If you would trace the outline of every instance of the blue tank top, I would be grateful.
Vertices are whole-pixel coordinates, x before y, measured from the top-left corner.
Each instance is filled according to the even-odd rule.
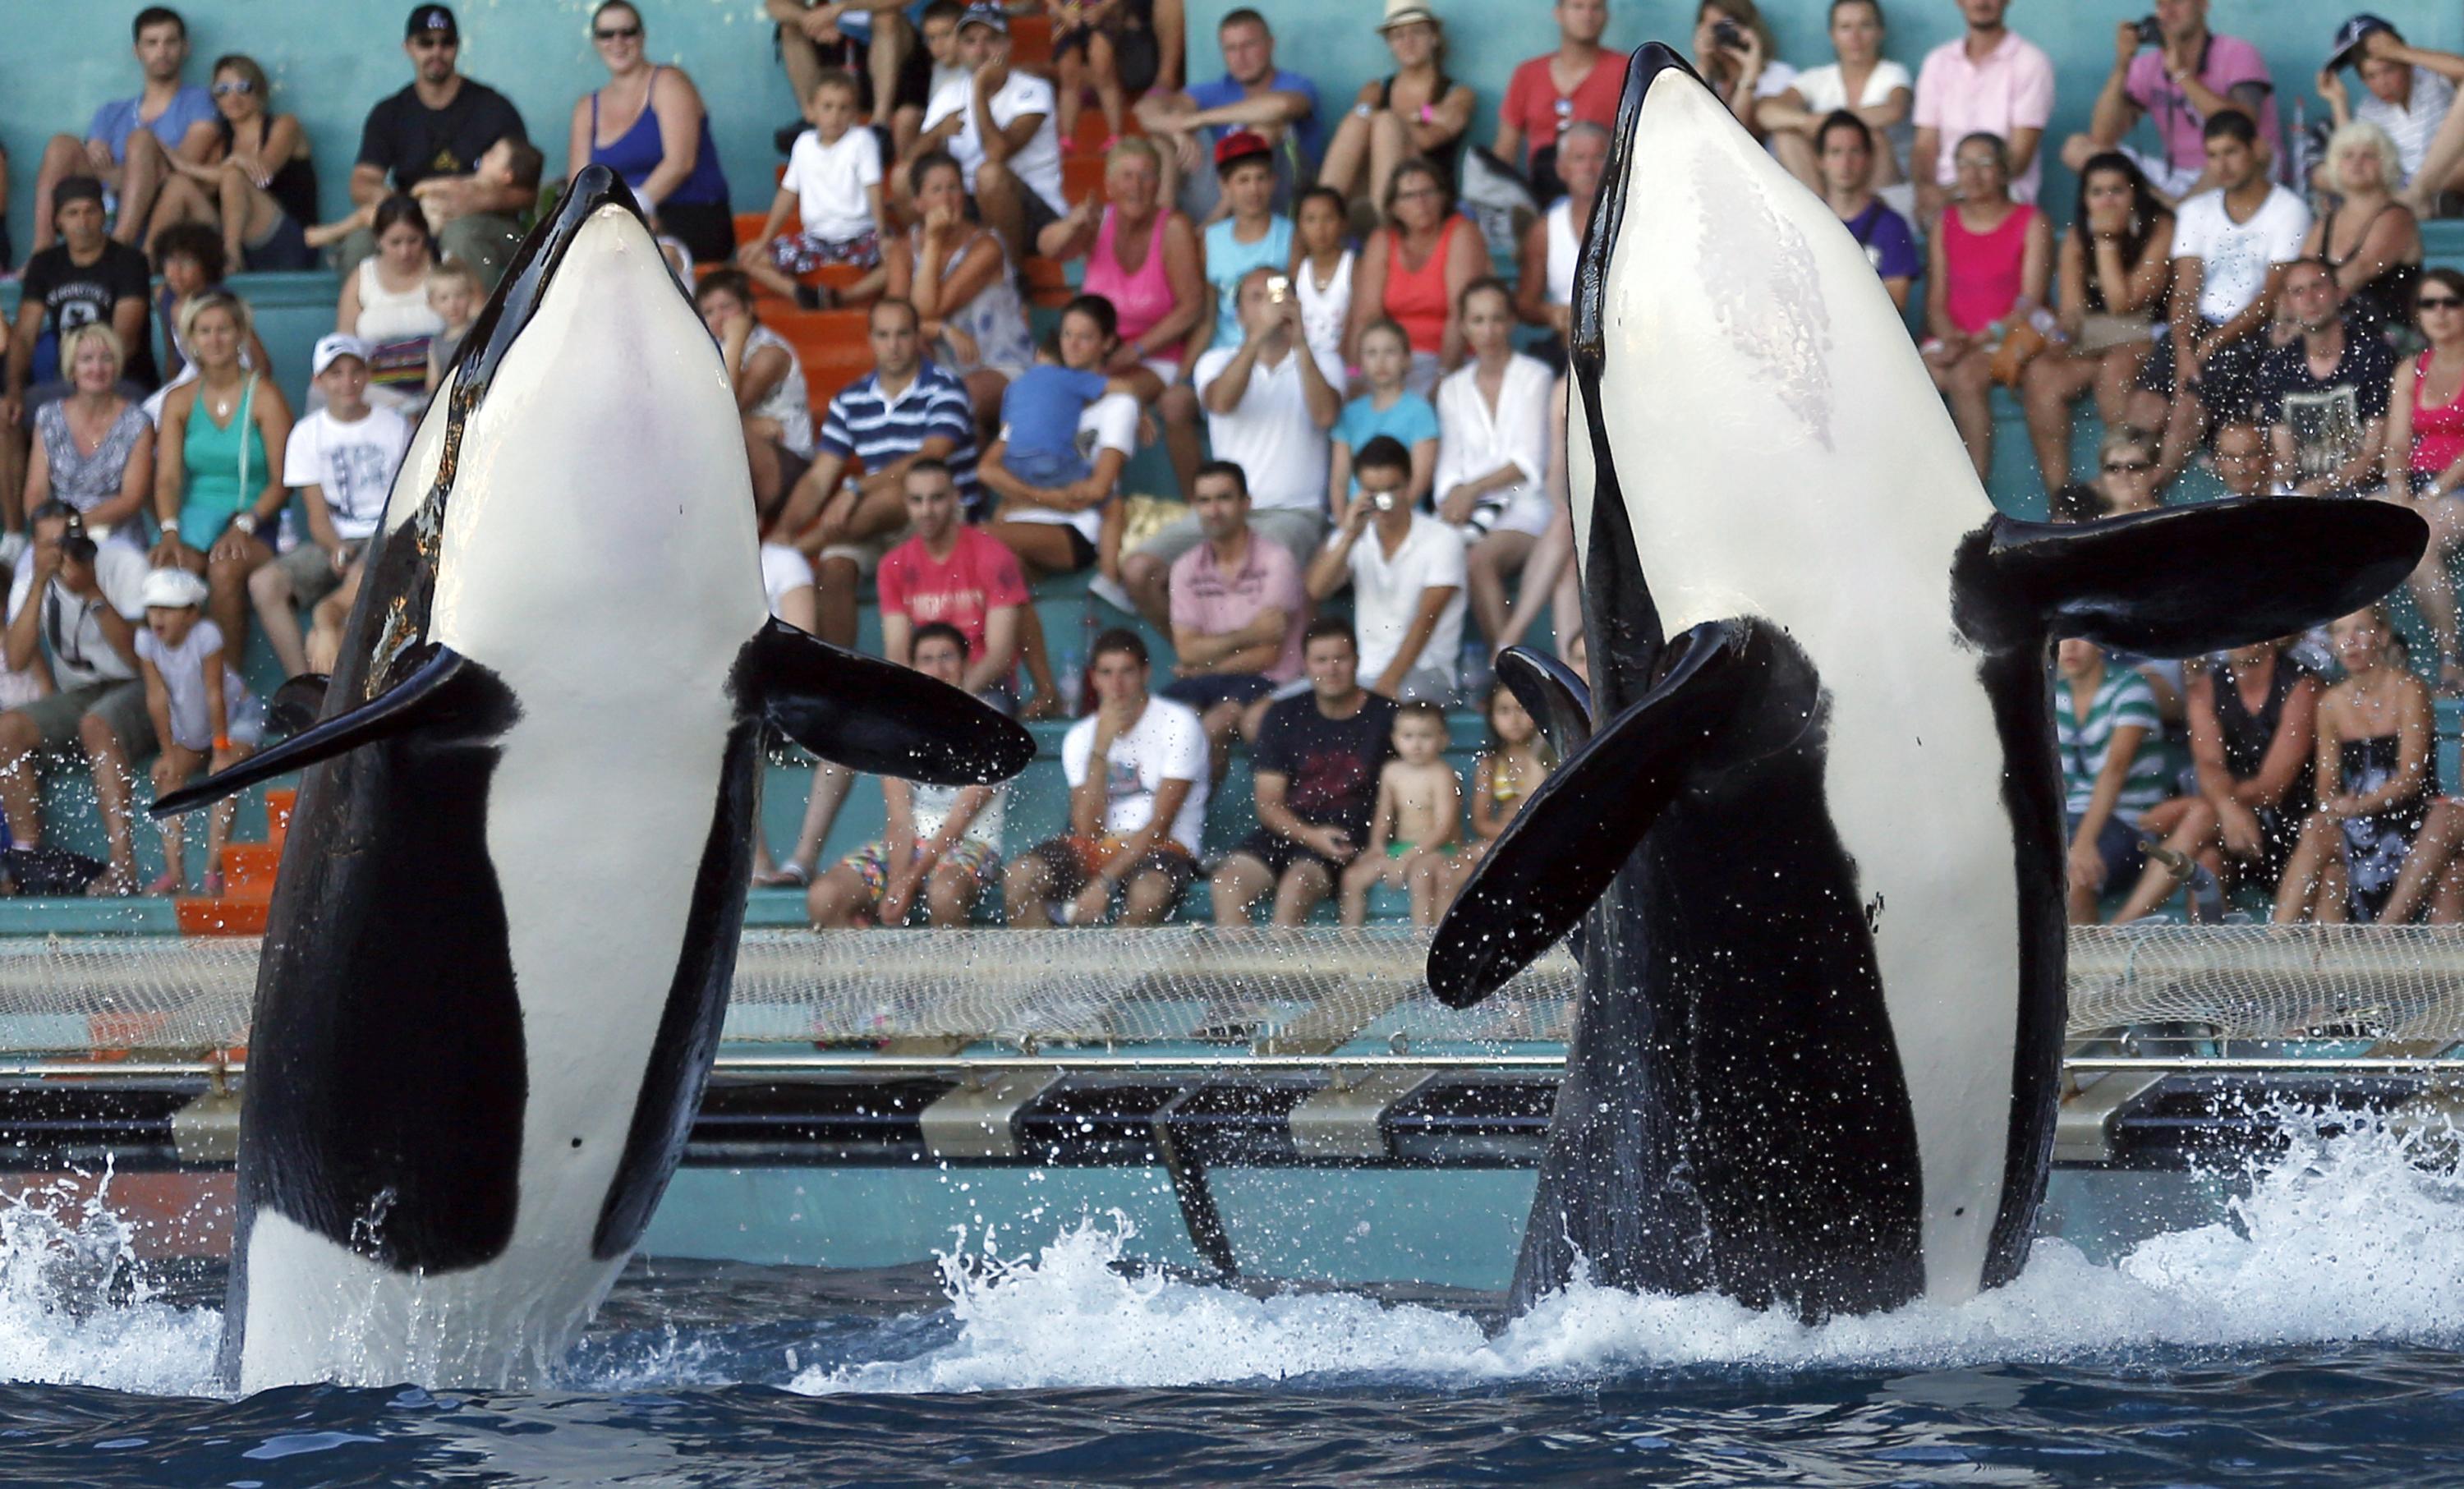
[[[598,145],[599,93],[592,92],[590,105],[592,152],[590,164],[605,164],[637,191],[663,160],[664,150],[655,110],[647,102],[637,120],[614,143]],[[706,109],[699,123],[694,164],[689,176],[665,200],[683,205],[715,205],[728,200],[726,185],[716,155]],[[659,68],[653,68],[651,82],[653,95]]]

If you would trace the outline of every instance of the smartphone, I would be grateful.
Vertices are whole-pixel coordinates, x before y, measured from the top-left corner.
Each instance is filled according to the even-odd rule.
[[[1275,303],[1282,303],[1289,299],[1291,295],[1291,282],[1287,276],[1277,274],[1268,276],[1266,282],[1270,302]]]
[[[1381,513],[1394,511],[1397,501],[1396,494],[1392,492],[1377,492],[1373,493],[1371,497],[1373,508]]]

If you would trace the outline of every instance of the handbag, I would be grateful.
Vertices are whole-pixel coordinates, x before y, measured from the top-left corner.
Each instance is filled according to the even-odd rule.
[[[2020,320],[2006,331],[1993,352],[1991,362],[1992,379],[2007,388],[2015,388],[2027,363],[2043,351],[2048,343],[2047,337],[2027,321]]]

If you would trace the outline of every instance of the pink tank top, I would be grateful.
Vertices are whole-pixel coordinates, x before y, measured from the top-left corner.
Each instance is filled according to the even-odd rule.
[[[1083,278],[1082,291],[1110,299],[1116,314],[1118,334],[1125,343],[1138,338],[1172,314],[1177,305],[1165,268],[1164,235],[1169,217],[1169,210],[1157,209],[1146,256],[1135,274],[1123,269],[1114,252],[1116,211],[1107,207]],[[1170,346],[1151,349],[1150,356],[1159,360],[1179,358],[1183,345],[1177,341]]]
[[[1402,233],[1390,230],[1384,312],[1403,328],[1412,351],[1435,355],[1441,352],[1443,333],[1450,312],[1446,284],[1446,264],[1463,219],[1450,217],[1443,226],[1438,246],[1417,273],[1406,268],[1402,254]]]
[[[2446,405],[2433,406],[2423,401],[2428,388],[2433,352],[2424,350],[2416,363],[2416,383],[2412,415],[2411,471],[2436,475],[2464,456],[2464,388]]]
[[[1947,311],[1955,327],[1972,335],[2009,313],[2022,290],[2028,231],[2036,210],[2033,205],[2021,204],[1997,228],[1982,234],[1969,230],[1962,223],[1956,207],[1945,208],[1942,224],[1947,269]]]

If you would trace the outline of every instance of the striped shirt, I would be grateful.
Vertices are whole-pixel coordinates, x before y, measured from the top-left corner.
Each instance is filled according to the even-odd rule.
[[[2108,663],[2105,678],[2091,700],[2084,717],[2076,714],[2074,695],[2066,679],[2055,679],[2057,734],[2064,782],[2066,815],[2076,820],[2087,810],[2106,762],[2113,733],[2121,727],[2137,726],[2145,731],[2113,809],[2119,818],[2131,821],[2170,796],[2162,749],[2157,746],[2161,724],[2152,689],[2137,669]]]
[[[2362,88],[2352,109],[2356,119],[2380,125],[2392,139],[2396,147],[2403,180],[2409,183],[2420,168],[2425,152],[2454,101],[2455,86],[2438,73],[2415,66],[2412,71],[2408,106],[2397,106]]]
[[[977,520],[982,500],[976,471],[978,458],[972,406],[963,383],[930,361],[919,363],[913,380],[895,398],[885,398],[880,389],[878,373],[868,373],[831,399],[816,446],[821,452],[859,461],[869,471],[916,453],[926,439],[937,436],[952,440],[952,451],[945,457],[968,520]]]

